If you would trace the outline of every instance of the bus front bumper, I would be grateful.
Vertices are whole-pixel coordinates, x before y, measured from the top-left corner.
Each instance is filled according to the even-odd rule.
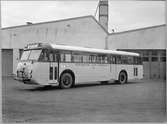
[[[16,80],[25,84],[30,84],[37,85],[39,84],[35,81],[31,79],[25,79],[21,77],[17,77],[16,75],[13,76],[14,80]]]

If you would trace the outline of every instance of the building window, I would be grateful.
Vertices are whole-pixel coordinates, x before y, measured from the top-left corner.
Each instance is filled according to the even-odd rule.
[[[152,52],[152,56],[157,56],[158,55],[158,51],[157,50],[153,50]]]
[[[158,57],[152,57],[151,59],[153,62],[158,61]]]
[[[166,50],[165,50],[161,52],[161,56],[166,56]]]
[[[162,62],[166,62],[166,57],[161,57],[160,60]]]
[[[149,58],[148,57],[144,57],[143,56],[142,61],[147,62],[149,61]]]
[[[142,56],[149,56],[149,51],[143,51]]]

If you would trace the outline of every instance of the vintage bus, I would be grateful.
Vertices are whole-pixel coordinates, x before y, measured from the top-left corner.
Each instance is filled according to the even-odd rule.
[[[33,43],[35,44],[30,44],[25,47],[20,60],[17,66],[16,79],[23,82],[27,84],[50,85],[55,86],[59,86],[62,88],[69,88],[77,84],[87,82],[104,82],[113,80],[117,80],[121,85],[132,79],[143,79],[143,68],[141,58],[139,54],[137,53],[128,52],[112,50],[108,50],[91,48],[72,46],[41,43]]]

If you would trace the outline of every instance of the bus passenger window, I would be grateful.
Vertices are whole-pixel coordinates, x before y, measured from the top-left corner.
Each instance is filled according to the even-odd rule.
[[[134,57],[134,64],[138,64],[138,58],[136,57]]]
[[[133,64],[133,57],[132,56],[128,56],[128,64]]]
[[[108,59],[107,56],[103,55],[102,57],[101,55],[101,63],[106,64],[108,63]]]
[[[108,62],[108,57],[106,55],[104,58],[104,63],[107,64]]]
[[[111,56],[110,58],[111,64],[116,64],[116,57],[115,56]]]
[[[64,62],[65,60],[65,54],[61,54],[60,56],[61,62]]]
[[[90,64],[92,60],[90,59],[92,59],[90,54],[89,56],[89,62]]]
[[[53,57],[53,53],[51,51],[49,54],[49,61],[52,62],[54,61]]]
[[[121,56],[122,65],[123,64],[128,64],[128,57],[126,56]]]
[[[92,63],[95,63],[96,61],[96,56],[94,55],[91,56]]]
[[[82,62],[82,59],[83,61],[82,55],[80,55],[74,54],[72,58],[73,61],[76,62]]]
[[[46,50],[44,53],[44,61],[48,61],[49,59],[47,52]]]
[[[54,53],[54,61],[57,62],[57,58],[58,60],[57,56],[57,55],[58,54]]]
[[[89,56],[85,55],[83,55],[83,62],[85,63],[89,62]]]
[[[44,49],[41,53],[40,58],[39,56],[39,61],[48,61],[49,60],[47,51],[45,50]]]
[[[101,63],[101,56],[99,54],[96,58],[96,62],[99,63]]]
[[[71,54],[65,54],[65,61],[67,62],[71,62]]]
[[[116,62],[117,64],[121,64],[121,56],[117,56],[116,58]]]

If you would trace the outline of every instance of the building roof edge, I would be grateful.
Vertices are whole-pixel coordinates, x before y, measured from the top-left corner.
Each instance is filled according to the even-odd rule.
[[[22,27],[26,27],[34,25],[46,24],[50,23],[54,23],[64,21],[72,20],[86,18],[90,18],[94,16],[91,15],[85,15],[87,16],[82,16],[69,18],[57,20],[44,22],[34,23],[33,23],[29,25],[24,24],[26,25],[20,25],[16,26],[6,27],[2,28],[2,30],[9,29],[18,28]]]
[[[165,26],[167,25],[165,24],[160,24],[162,25],[157,25],[146,27],[135,29],[130,30],[126,31],[118,32],[113,33],[109,33],[109,35],[113,35],[116,34],[114,35],[119,34],[131,32],[143,30],[147,29],[160,27]]]

